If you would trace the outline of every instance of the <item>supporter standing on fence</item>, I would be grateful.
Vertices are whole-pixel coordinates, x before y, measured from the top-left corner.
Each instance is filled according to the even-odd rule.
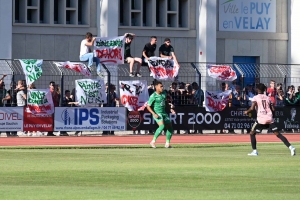
[[[169,118],[169,116],[166,112],[166,109],[170,107],[167,101],[167,94],[164,90],[163,86],[161,82],[157,81],[156,83],[155,81],[155,91],[149,98],[147,106],[148,111],[152,114],[159,127],[156,131],[152,141],[151,140],[150,144],[152,148],[156,148],[155,142],[163,130],[166,130],[166,141],[165,148],[171,148],[170,143],[173,131],[171,122]],[[175,112],[171,107],[170,110],[171,114],[175,114]],[[153,105],[153,110],[152,108]]]
[[[58,85],[56,85],[54,81],[51,81],[49,84],[49,88],[51,93],[54,107],[58,107],[59,105],[59,95],[57,91],[58,91]],[[56,136],[53,133],[53,131],[49,131],[47,135],[48,136]]]
[[[96,64],[97,74],[100,78],[104,79],[104,75],[101,72],[101,67],[100,60],[98,57],[94,57],[94,55],[92,49],[94,42],[96,38],[94,37],[93,37],[92,33],[88,32],[86,34],[86,38],[81,41],[80,49],[80,53],[79,57],[80,61],[88,61],[88,67],[90,70],[91,72],[91,67],[93,64],[94,61]]]
[[[246,111],[243,113],[247,114],[254,110],[257,110],[257,119],[253,126],[252,127],[250,134],[251,143],[253,151],[247,155],[252,156],[257,156],[258,154],[256,146],[256,133],[261,133],[262,129],[266,129],[271,128],[273,132],[290,150],[292,156],[296,155],[296,150],[283,135],[279,133],[278,129],[274,122],[273,115],[273,111],[274,113],[275,109],[272,102],[269,97],[264,94],[264,93],[266,89],[265,85],[264,85],[260,83],[257,86],[258,95],[254,96],[252,100],[252,104],[250,108]]]
[[[142,62],[142,59],[137,57],[133,57],[131,54],[131,45],[133,38],[134,40],[135,34],[131,33],[125,33],[125,35],[123,35],[127,38],[125,38],[124,55],[124,61],[129,64],[129,69],[130,71],[129,76],[132,77],[136,77],[134,76],[141,77],[143,76],[140,74],[140,70]],[[137,64],[137,66],[136,73],[133,73],[133,67],[136,62]]]

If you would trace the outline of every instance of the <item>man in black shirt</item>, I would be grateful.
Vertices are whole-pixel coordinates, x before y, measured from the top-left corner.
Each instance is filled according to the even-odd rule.
[[[151,39],[151,41],[149,43],[145,44],[142,54],[142,60],[144,63],[148,63],[148,59],[151,57],[155,56],[155,52],[156,48],[157,38],[156,36],[152,36]]]
[[[135,36],[135,34],[131,33],[127,33],[125,34],[126,40],[125,38],[124,53],[124,61],[130,65],[130,72],[129,76],[132,77],[136,76],[138,77],[142,77],[141,73],[140,75],[140,70],[142,62],[142,59],[137,57],[132,57],[130,50],[130,47],[131,43]],[[135,75],[133,72],[133,67],[134,63],[137,63],[137,67]]]
[[[178,62],[177,59],[177,58],[174,52],[174,48],[169,44],[171,44],[171,40],[169,38],[165,38],[164,42],[165,43],[161,45],[159,49],[159,56],[163,58],[173,59],[178,66],[179,67],[180,67]]]

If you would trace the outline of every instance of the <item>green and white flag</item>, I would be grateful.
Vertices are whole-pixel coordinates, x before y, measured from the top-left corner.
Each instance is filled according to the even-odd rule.
[[[35,81],[40,77],[42,76],[42,66],[43,60],[27,59],[21,59],[19,60],[22,66],[26,79],[26,84],[29,85]]]
[[[78,102],[80,106],[97,106],[100,104],[104,104],[107,102],[105,88],[104,80],[85,79],[75,80],[76,94],[76,102]]]
[[[31,113],[34,115],[50,115],[54,113],[54,106],[52,98],[52,95],[49,89],[29,89],[27,92],[27,105],[26,112]]]

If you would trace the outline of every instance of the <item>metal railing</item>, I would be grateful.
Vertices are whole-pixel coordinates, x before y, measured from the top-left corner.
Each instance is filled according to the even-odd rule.
[[[238,76],[237,82],[242,88],[252,81],[254,84],[260,82],[269,86],[270,80],[274,80],[278,83],[282,83],[284,88],[286,89],[288,85],[300,86],[300,79],[297,75],[300,71],[297,71],[300,65],[271,64],[227,63],[180,63],[179,78],[179,83],[191,83],[196,82],[202,90],[216,91],[220,90],[220,83],[223,81],[217,81],[207,75],[207,65],[213,64],[214,65],[229,65],[235,70]],[[61,90],[61,100],[65,90],[75,91],[75,80],[88,78],[70,69],[58,67],[54,64],[55,61],[44,60],[42,66],[43,74],[35,83],[36,87],[41,89],[48,88],[50,81],[53,81],[59,85]],[[148,66],[142,66],[140,71],[143,77],[129,77],[129,64],[117,65],[106,65],[102,64],[101,72],[105,75],[104,83],[113,84],[116,86],[116,93],[119,94],[119,81],[134,80],[146,80],[149,86],[153,83],[154,79],[150,75]],[[11,84],[11,87],[15,87],[14,83],[18,80],[25,80],[25,76],[19,60],[0,60],[0,74],[7,74],[7,76],[4,80],[6,89],[9,90]],[[99,78],[96,73],[96,68],[93,66],[91,79],[97,79]],[[168,90],[172,83],[172,81],[162,81],[165,88]]]

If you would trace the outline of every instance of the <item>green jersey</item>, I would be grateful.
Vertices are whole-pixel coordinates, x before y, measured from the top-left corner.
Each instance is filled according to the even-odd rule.
[[[166,105],[166,99],[167,95],[166,91],[164,91],[160,94],[158,94],[155,92],[151,95],[148,101],[148,105],[152,107],[153,107],[154,112],[157,114],[159,114],[166,113],[165,109]]]

